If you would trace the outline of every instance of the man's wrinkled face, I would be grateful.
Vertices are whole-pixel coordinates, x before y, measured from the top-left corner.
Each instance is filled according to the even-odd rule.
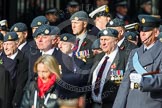
[[[68,42],[60,41],[59,46],[59,47],[62,52],[66,54],[70,54],[72,51],[72,49],[74,46],[75,45],[70,42]]]
[[[4,51],[7,56],[10,56],[14,54],[15,53],[16,53],[18,46],[18,42],[14,41],[7,41],[3,43],[3,45]]]
[[[54,45],[56,43],[55,39],[57,38],[55,37],[54,37],[47,35],[38,35],[35,39],[36,44],[39,50],[43,51],[47,51],[51,49]]]

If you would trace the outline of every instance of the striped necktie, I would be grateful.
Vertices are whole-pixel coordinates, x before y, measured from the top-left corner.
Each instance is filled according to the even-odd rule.
[[[74,52],[76,52],[79,46],[79,43],[80,39],[78,38],[77,37],[74,48],[73,49]]]
[[[110,57],[106,56],[104,61],[103,64],[102,64],[97,76],[95,83],[95,87],[94,92],[96,96],[99,94],[99,90],[102,76],[104,70],[106,65],[107,61],[109,58]]]

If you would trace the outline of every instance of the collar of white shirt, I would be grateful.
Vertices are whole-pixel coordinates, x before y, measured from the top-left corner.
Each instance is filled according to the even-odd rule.
[[[27,41],[25,41],[25,42],[21,44],[18,48],[20,51],[27,43]]]
[[[42,51],[42,55],[45,54],[52,55],[55,49],[56,48],[53,48],[47,51],[46,52]]]
[[[18,49],[16,52],[17,53],[12,54],[14,55],[8,56],[7,57],[9,58],[13,60],[14,60],[18,53]]]

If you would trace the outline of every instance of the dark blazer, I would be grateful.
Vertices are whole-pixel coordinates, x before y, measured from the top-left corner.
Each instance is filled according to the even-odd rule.
[[[29,51],[30,47],[30,46],[28,42],[22,47],[21,51],[25,54],[26,59],[27,58],[29,58],[29,53],[30,49]]]
[[[132,51],[129,56],[127,69],[125,73],[124,78],[122,82],[118,91],[118,93],[114,103],[113,108],[161,108],[162,106],[162,82],[161,84],[162,78],[162,74],[161,76],[162,70],[162,61],[161,63],[162,57],[162,44],[160,41],[156,41],[153,47],[152,47],[147,51],[144,54],[144,45],[143,45],[139,48]],[[135,89],[130,89],[130,79],[129,77],[130,73],[137,73],[134,68],[133,65],[132,57],[134,56],[135,52],[137,52],[139,56],[139,61],[142,66],[148,72],[160,70],[158,71],[161,73],[153,75],[152,78],[143,77],[143,79],[141,83],[141,90]]]
[[[126,39],[124,39],[124,40],[120,47],[121,50],[125,50],[127,56],[129,56],[130,52],[134,49],[139,47],[138,46],[130,42]]]
[[[95,26],[93,26],[92,29],[91,28],[88,32],[89,35],[93,35],[97,37],[100,30]]]
[[[13,98],[12,103],[14,107],[18,107],[20,106],[21,98],[22,100],[23,91],[27,81],[28,77],[28,61],[24,54],[19,50],[18,49],[18,53],[14,60],[16,60],[17,64],[16,65],[16,76],[13,80],[14,94]]]
[[[102,103],[104,107],[102,108],[111,108],[115,99],[118,89],[119,85],[118,85],[110,80],[110,72],[109,72],[108,72],[106,80],[103,88],[102,95]],[[119,51],[116,56],[113,62],[111,63],[114,64],[115,62],[116,66],[115,70],[123,70],[124,72],[126,65],[127,61],[127,57],[125,56],[125,52],[120,50]],[[96,56],[94,60],[95,61],[91,69],[90,74],[89,81],[89,85],[91,85],[92,81],[93,73],[100,61],[105,54],[106,53],[102,53],[97,55]],[[87,100],[91,100],[91,92],[93,91],[90,91],[87,96]],[[110,104],[107,106],[105,106],[105,104]],[[110,71],[110,69],[108,70]]]
[[[12,92],[13,93],[12,83],[9,72],[6,70],[3,64],[0,64],[0,80],[1,78],[0,82],[1,80],[0,93],[0,108],[12,108],[12,103],[11,105],[12,99],[12,94],[13,96]]]

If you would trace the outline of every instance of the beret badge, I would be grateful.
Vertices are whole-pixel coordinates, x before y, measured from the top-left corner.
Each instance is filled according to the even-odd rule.
[[[110,25],[113,25],[115,23],[112,21],[110,21]]]
[[[74,20],[79,20],[79,18],[77,17],[75,17]]]
[[[143,17],[141,21],[143,23],[145,23],[145,19]]]
[[[65,41],[67,41],[67,36],[64,36],[63,39]]]
[[[18,30],[17,26],[16,28],[15,26],[14,31],[17,32]]]
[[[42,23],[41,22],[37,22],[37,25],[41,25]]]
[[[105,29],[103,32],[104,35],[107,35],[108,33],[107,29],[106,31]]]
[[[49,34],[49,30],[47,28],[44,33],[47,34]]]
[[[130,39],[131,41],[132,37],[131,34],[130,36],[129,34],[128,39]]]
[[[12,38],[10,34],[8,37],[8,40],[11,40]]]

